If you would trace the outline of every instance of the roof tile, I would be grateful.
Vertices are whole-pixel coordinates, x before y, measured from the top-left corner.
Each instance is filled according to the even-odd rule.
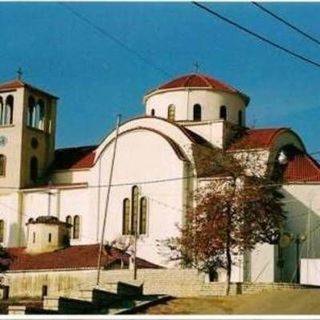
[[[65,269],[97,268],[97,264],[100,244],[92,244],[90,245],[81,245],[73,246],[52,252],[47,253],[33,254],[33,255],[25,253],[25,248],[19,247],[5,249],[9,253],[10,261],[8,270],[16,271],[23,270],[42,270]],[[122,259],[127,264],[130,258],[129,254],[123,252],[117,249],[111,249],[108,254],[104,251],[101,262],[101,266],[107,266],[118,260]],[[160,268],[159,266],[140,258],[137,258],[137,264],[138,268]]]
[[[71,148],[59,149],[55,151],[55,159],[53,165],[54,170],[78,169],[82,169],[89,168],[93,165],[95,156],[95,150],[98,146],[85,146],[83,147],[77,147]]]
[[[301,152],[302,153],[298,153],[291,158],[285,168],[283,175],[284,181],[291,182],[291,183],[296,182],[301,182],[299,183],[308,182],[320,182],[320,167],[319,163],[310,156],[306,154]]]

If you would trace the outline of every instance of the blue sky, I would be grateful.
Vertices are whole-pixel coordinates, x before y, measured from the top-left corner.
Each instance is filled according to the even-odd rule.
[[[116,115],[120,112],[126,119],[143,113],[142,97],[146,91],[172,78],[192,71],[194,61],[200,62],[200,71],[232,85],[248,94],[252,100],[247,110],[248,124],[258,127],[289,126],[302,136],[309,151],[320,150],[320,125],[320,68],[301,62],[237,30],[204,12],[190,3],[72,3],[68,5],[163,69],[167,75],[145,63],[80,20],[63,6],[57,3],[1,3],[0,7],[1,46],[0,51],[0,77],[3,81],[14,78],[19,65],[23,68],[25,80],[60,97],[58,116],[57,141],[58,147],[94,144],[99,142],[114,126]],[[320,62],[320,46],[306,39],[259,10],[250,3],[207,3],[206,5],[273,40],[285,46]],[[265,6],[292,22],[307,32],[320,39],[319,21],[320,17],[320,3],[266,3]]]

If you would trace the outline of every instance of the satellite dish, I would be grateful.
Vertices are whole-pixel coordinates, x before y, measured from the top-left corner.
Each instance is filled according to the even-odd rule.
[[[288,247],[291,243],[293,239],[292,235],[288,233],[285,233],[281,235],[279,242],[279,244],[281,248],[285,248]]]

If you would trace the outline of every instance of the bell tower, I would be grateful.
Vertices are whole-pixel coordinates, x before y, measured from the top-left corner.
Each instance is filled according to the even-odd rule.
[[[55,142],[56,114],[56,107],[57,97],[54,96],[23,81],[19,79],[0,84],[0,188],[0,192],[9,189],[16,188],[18,189],[39,184],[45,180],[47,171],[54,158]]]

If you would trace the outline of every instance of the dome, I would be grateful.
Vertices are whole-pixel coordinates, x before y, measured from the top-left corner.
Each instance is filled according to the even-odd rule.
[[[231,86],[211,77],[203,74],[194,73],[179,77],[159,86],[159,87],[148,92],[147,96],[161,90],[171,90],[183,88],[186,89],[192,88],[197,89],[201,88],[206,89],[217,91],[221,91],[233,94],[239,94],[244,101],[247,106],[251,98],[246,95],[240,91],[236,89]]]

